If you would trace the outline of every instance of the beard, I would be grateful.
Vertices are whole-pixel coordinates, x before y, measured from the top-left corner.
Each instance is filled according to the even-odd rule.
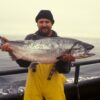
[[[51,32],[51,28],[43,27],[38,30],[42,33],[42,34],[47,35]]]

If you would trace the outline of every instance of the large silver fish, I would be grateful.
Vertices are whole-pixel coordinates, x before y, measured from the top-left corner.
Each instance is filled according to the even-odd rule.
[[[94,46],[93,45],[83,42],[82,41],[70,38],[54,37],[50,38],[45,38],[37,40],[33,40],[17,41],[7,41],[10,43],[12,50],[13,48],[11,55],[17,59],[21,59],[34,62],[41,63],[54,63],[56,62],[58,57],[59,57],[63,54],[65,53],[69,53],[73,55],[76,59],[86,58],[90,56],[92,56],[92,54],[88,52],[94,48]],[[1,37],[1,43],[0,43],[1,45],[5,43]]]

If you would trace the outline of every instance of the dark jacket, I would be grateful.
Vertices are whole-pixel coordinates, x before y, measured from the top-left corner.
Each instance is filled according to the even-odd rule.
[[[25,40],[38,40],[39,39],[45,38],[48,37],[44,34],[38,31],[33,34],[30,34],[26,36]],[[56,65],[60,67],[57,67],[57,69],[62,72],[62,69],[66,73],[70,71],[69,69],[66,71],[66,69],[65,68],[68,68],[68,67],[65,67],[68,66],[68,63],[60,60],[55,64],[55,67]],[[22,60],[20,59],[16,61],[18,65],[19,64],[20,67],[28,67],[32,63],[28,61]],[[52,36],[49,37],[58,37],[56,32],[52,30],[52,32],[53,33]],[[62,66],[65,66],[62,68]],[[64,68],[64,69],[63,69]]]

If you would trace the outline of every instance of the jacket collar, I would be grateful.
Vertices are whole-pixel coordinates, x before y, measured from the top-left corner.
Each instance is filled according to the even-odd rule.
[[[48,36],[44,34],[38,30],[38,31],[35,32],[36,35],[39,35],[44,37],[48,37]],[[53,30],[52,31],[52,35],[49,37],[57,37],[57,33]]]

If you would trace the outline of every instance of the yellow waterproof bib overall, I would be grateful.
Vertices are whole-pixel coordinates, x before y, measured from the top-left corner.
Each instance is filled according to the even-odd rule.
[[[59,74],[58,72],[55,72],[52,77],[51,80],[49,80],[47,79],[53,65],[51,64],[38,64],[36,67],[36,72],[33,72],[31,67],[29,67],[28,71],[28,75],[26,85],[24,97],[24,100],[43,100],[43,98],[44,96],[46,100],[66,100],[65,97],[64,90],[64,86],[65,78],[63,74]]]

